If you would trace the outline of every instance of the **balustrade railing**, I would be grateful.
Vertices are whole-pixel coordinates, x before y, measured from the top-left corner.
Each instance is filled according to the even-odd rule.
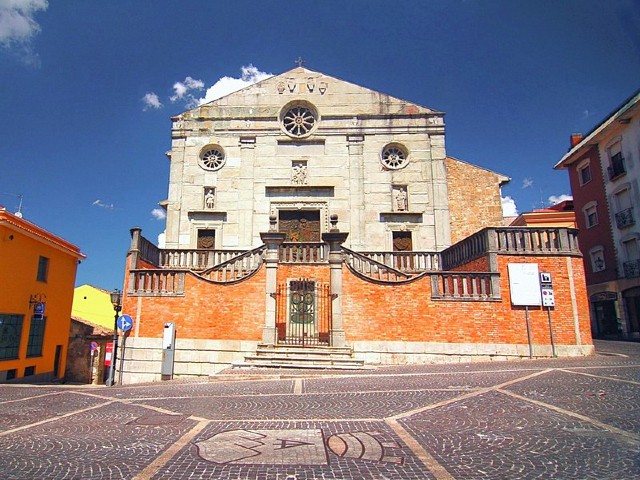
[[[440,254],[436,252],[412,251],[382,251],[378,252],[368,251],[358,253],[387,266],[392,267],[402,272],[409,273],[416,273],[435,270],[438,270],[440,262]]]
[[[172,270],[150,269],[130,270],[131,277],[128,288],[128,294],[141,296],[146,295],[180,295],[184,294],[184,282],[185,272]]]
[[[192,249],[161,249],[159,252],[159,260],[157,264],[160,268],[175,269],[205,270],[225,262],[247,252],[247,250],[214,250]]]
[[[264,245],[249,251],[245,251],[240,255],[234,257],[201,272],[192,272],[197,276],[206,280],[218,283],[227,283],[237,281],[247,277],[256,271],[262,263],[262,254],[266,247]]]
[[[376,281],[385,282],[400,282],[409,280],[413,276],[395,268],[387,265],[361,253],[353,251],[343,246],[343,250],[345,254],[345,262],[349,268],[357,274],[361,275]]]
[[[452,270],[458,266],[469,262],[487,253],[494,253],[514,255],[566,254],[573,254],[580,255],[577,237],[577,229],[567,228],[521,227],[505,227],[495,228],[486,228],[455,244],[441,252],[441,269]]]
[[[579,253],[576,229],[562,228],[526,227],[527,228],[511,227],[496,228],[495,232],[497,243],[497,251],[501,253],[518,254],[538,254],[561,253]]]
[[[499,273],[477,272],[440,272],[431,275],[432,291],[432,298],[446,300],[468,300],[472,301],[493,300],[500,300],[499,279]]]
[[[327,248],[325,242],[283,242],[280,247],[279,252],[279,261],[285,263],[323,263],[327,261]]]

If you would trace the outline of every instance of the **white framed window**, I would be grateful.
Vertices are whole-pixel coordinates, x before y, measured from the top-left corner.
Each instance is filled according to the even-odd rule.
[[[596,246],[589,251],[589,254],[591,262],[591,266],[592,272],[596,273],[597,272],[604,271],[606,268],[604,253],[604,248],[601,246]]]
[[[638,237],[636,233],[622,239],[622,244],[625,255],[625,258],[629,261],[631,261],[640,259],[640,248],[638,242]]]
[[[624,158],[622,152],[622,144],[621,137],[619,137],[607,146],[607,153],[609,161],[609,165],[607,169],[611,181],[625,174],[626,170]]]
[[[598,224],[597,202],[593,201],[588,203],[583,207],[583,211],[585,220],[586,227],[591,228]]]
[[[577,172],[580,185],[584,185],[592,180],[592,174],[591,170],[590,161],[587,159],[579,164],[577,167]]]
[[[616,226],[620,229],[629,227],[635,224],[635,216],[633,210],[630,185],[627,183],[622,187],[617,189],[613,194],[615,210],[615,216]]]

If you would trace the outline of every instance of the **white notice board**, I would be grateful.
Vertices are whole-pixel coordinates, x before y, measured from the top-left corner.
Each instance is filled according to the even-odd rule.
[[[541,306],[541,294],[538,268],[538,264],[513,264],[508,264],[509,280],[511,295],[511,302],[514,305],[527,306]]]

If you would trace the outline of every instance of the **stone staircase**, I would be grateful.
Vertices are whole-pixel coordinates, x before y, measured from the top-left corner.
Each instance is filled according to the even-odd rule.
[[[255,355],[245,356],[245,362],[233,363],[234,367],[289,368],[310,369],[339,369],[344,370],[365,369],[364,361],[353,358],[353,350],[349,347],[310,346],[272,345],[258,345]]]

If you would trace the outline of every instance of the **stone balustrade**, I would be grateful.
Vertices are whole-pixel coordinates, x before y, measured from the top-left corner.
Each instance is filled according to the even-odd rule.
[[[412,279],[411,275],[384,263],[380,262],[369,256],[349,249],[343,246],[343,250],[345,254],[345,262],[348,267],[354,274],[368,278],[377,282],[390,282],[395,283],[407,281]]]
[[[432,295],[432,299],[437,300],[453,300],[460,301],[465,300],[472,301],[493,300],[498,301],[501,299],[499,287],[499,274],[486,272],[441,272],[431,274]]]
[[[493,227],[483,229],[446,249],[441,254],[441,269],[450,270],[487,254],[526,255],[572,255],[581,256],[577,239],[577,229],[567,228],[527,227]]]
[[[130,271],[130,275],[127,293],[136,296],[171,296],[184,294],[184,285],[186,272],[181,271],[158,269],[136,269]]]
[[[324,263],[328,261],[327,250],[325,242],[283,242],[279,249],[279,261],[283,263]]]
[[[369,251],[357,252],[362,255],[370,258],[378,263],[388,266],[405,273],[414,273],[438,270],[440,261],[440,254],[435,252],[417,251],[383,251],[377,252]]]

